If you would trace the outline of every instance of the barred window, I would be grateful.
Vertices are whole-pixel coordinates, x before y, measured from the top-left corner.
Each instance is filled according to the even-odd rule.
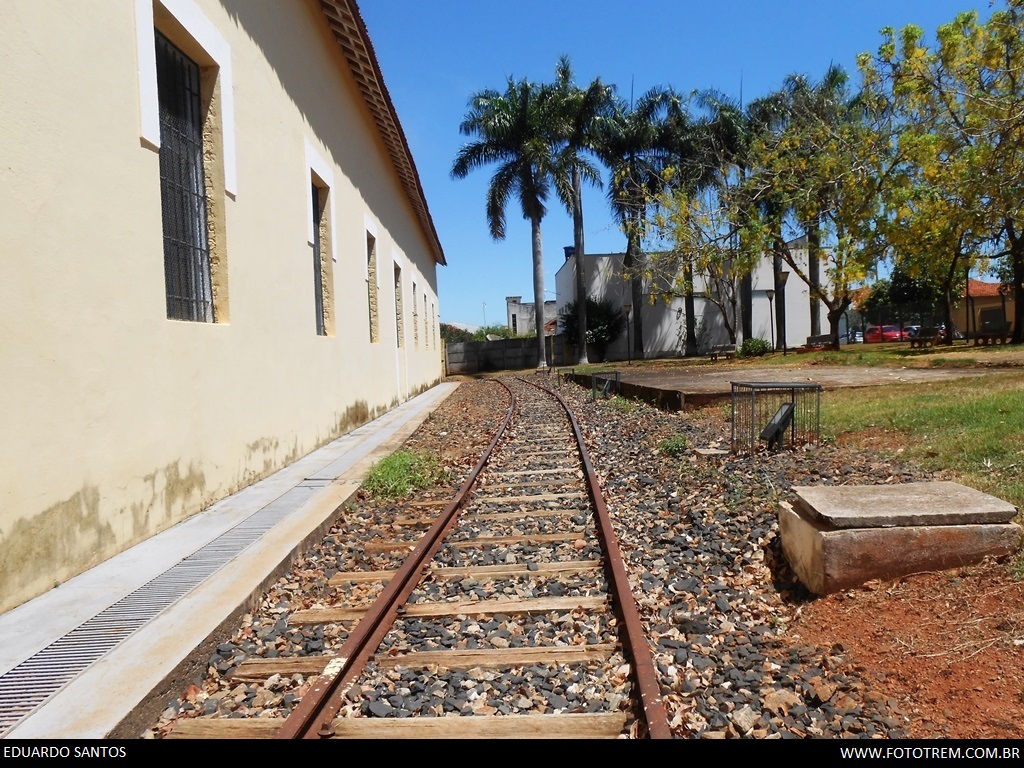
[[[380,342],[379,333],[378,305],[379,299],[377,281],[377,267],[376,240],[368,231],[366,236],[367,246],[367,289],[369,320],[370,342],[375,343]]]
[[[403,302],[401,280],[401,269],[398,265],[394,265],[394,283],[395,303],[396,325],[396,342],[398,349],[404,346],[403,341],[404,333]]]
[[[314,298],[317,334],[323,336],[327,335],[325,319],[324,286],[323,273],[324,264],[321,233],[322,221],[321,191],[315,183],[312,183],[312,192],[313,265],[314,283]]]
[[[199,65],[156,31],[157,82],[160,120],[160,148],[159,153],[167,317],[172,319],[207,322],[215,322],[211,284],[207,189],[204,169],[203,124]]]

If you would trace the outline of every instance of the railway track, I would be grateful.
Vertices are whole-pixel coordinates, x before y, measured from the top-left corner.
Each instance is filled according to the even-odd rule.
[[[341,640],[335,650],[317,655],[248,658],[234,670],[232,680],[271,687],[312,679],[287,718],[192,718],[179,720],[167,738],[519,738],[671,736],[649,647],[641,626],[605,504],[575,419],[558,394],[524,380],[503,380],[510,402],[503,424],[453,500],[426,499],[403,506],[375,539],[362,544],[368,567],[334,574],[330,581],[338,600],[289,613],[287,624]]]

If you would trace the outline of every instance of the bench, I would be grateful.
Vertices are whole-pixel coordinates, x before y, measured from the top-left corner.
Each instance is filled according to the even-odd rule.
[[[909,339],[911,348],[924,348],[936,345],[941,338],[941,330],[936,327],[921,327],[915,335]]]
[[[709,357],[712,361],[716,361],[721,356],[727,359],[731,359],[735,357],[736,347],[733,343],[726,345],[716,345],[712,347],[709,353]]]
[[[805,347],[809,349],[822,349],[831,348],[833,345],[833,338],[831,334],[820,334],[822,335],[807,336]]]
[[[974,346],[984,346],[997,343],[1003,344],[1007,343],[1011,336],[1012,323],[1006,322],[999,324],[983,324],[982,330],[974,335]]]

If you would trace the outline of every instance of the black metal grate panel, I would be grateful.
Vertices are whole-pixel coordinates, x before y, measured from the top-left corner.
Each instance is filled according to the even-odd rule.
[[[202,105],[199,66],[157,31],[156,44],[161,146],[159,156],[163,229],[167,317],[173,319],[214,322],[210,268],[206,188],[204,169]]]

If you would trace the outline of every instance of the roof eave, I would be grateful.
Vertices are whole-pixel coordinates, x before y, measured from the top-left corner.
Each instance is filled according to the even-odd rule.
[[[436,263],[443,265],[447,264],[439,238],[428,208],[421,182],[405,135],[387,89],[364,22],[354,0],[320,0],[320,7],[335,38],[339,45],[387,150],[405,192],[430,245]]]

